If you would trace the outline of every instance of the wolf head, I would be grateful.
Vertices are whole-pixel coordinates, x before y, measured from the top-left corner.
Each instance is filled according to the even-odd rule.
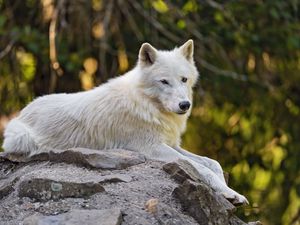
[[[179,114],[184,114],[188,112],[191,107],[192,101],[192,88],[195,84],[199,75],[194,63],[193,55],[194,49],[193,41],[189,40],[180,47],[170,51],[164,51],[156,49],[148,43],[143,43],[139,51],[139,57],[137,66],[140,70],[140,84],[145,95],[158,105],[159,109],[163,111]]]

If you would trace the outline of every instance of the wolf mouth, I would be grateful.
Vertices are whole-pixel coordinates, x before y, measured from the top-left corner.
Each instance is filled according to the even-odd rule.
[[[177,113],[175,114],[182,115],[187,113],[187,111],[182,111],[180,112],[175,112]]]

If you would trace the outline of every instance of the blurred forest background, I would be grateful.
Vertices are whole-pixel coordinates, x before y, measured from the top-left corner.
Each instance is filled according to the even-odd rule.
[[[146,41],[161,49],[169,49],[182,44],[191,37],[195,41],[195,60],[201,74],[201,78],[195,92],[195,104],[183,142],[184,147],[200,155],[205,155],[218,160],[231,175],[230,185],[249,198],[252,205],[240,210],[240,216],[247,220],[260,219],[265,225],[300,225],[300,43],[299,0],[253,0],[249,1],[189,0],[52,0],[0,0],[0,145],[4,126],[20,109],[37,96],[57,92],[72,92],[87,90],[127,71],[135,65],[140,45]]]

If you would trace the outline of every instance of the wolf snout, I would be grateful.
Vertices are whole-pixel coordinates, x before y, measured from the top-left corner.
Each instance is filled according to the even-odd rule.
[[[190,108],[190,104],[191,105],[189,101],[183,101],[179,103],[179,108],[184,111],[186,111]]]

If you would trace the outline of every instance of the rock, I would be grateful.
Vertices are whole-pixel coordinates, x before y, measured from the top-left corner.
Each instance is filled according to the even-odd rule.
[[[199,224],[198,219],[204,217],[203,222],[209,216],[208,220],[234,225],[243,223],[233,215],[234,207],[222,197],[222,200],[206,185],[202,181],[193,167],[188,164],[173,164],[172,168],[165,165],[164,170],[169,171],[176,181],[162,170],[163,162],[149,160],[145,161],[138,153],[122,150],[116,150],[115,152],[80,149],[71,149],[64,151],[53,151],[49,153],[40,153],[34,156],[19,156],[14,158],[12,154],[0,155],[0,192],[4,198],[0,199],[0,225],[6,225],[27,223],[32,224],[69,224],[66,222],[58,223],[71,216],[66,216],[74,213],[80,215],[74,221],[80,221],[80,224],[87,224],[88,219],[80,220],[87,217],[75,210],[103,210],[119,208],[122,212],[122,225],[176,225],[180,224],[189,225]],[[97,219],[98,222],[109,221],[105,219]],[[19,160],[14,163],[10,160]]]
[[[197,171],[188,161],[179,159],[180,160],[178,160],[174,162],[168,163],[163,166],[163,169],[172,176],[172,178],[181,183],[187,179],[190,179],[194,181],[202,181],[202,180],[198,172]],[[223,172],[226,184],[227,183],[228,185],[229,176],[230,175],[226,172]]]
[[[12,192],[14,189],[14,184],[20,179],[17,177],[9,177],[9,178],[2,180],[1,179],[0,188],[0,199],[1,199]]]
[[[14,153],[4,152],[0,152],[0,161],[3,166],[4,163],[4,165],[8,163],[6,162],[11,162],[10,165],[13,161],[13,163],[25,162],[27,160],[25,160],[28,154],[24,153]]]
[[[13,162],[8,159],[2,156],[4,155],[4,154],[0,152],[0,163],[1,167],[0,172],[0,179],[5,179],[8,174],[13,173],[14,170],[18,168],[18,164],[20,163],[16,162]]]
[[[131,176],[123,174],[113,174],[111,175],[107,175],[99,177],[97,180],[99,183],[110,183],[121,182],[125,182],[127,183],[131,181],[132,180]]]
[[[246,225],[248,224],[244,222],[236,216],[234,215],[230,218],[230,222],[229,220],[230,225]],[[255,225],[254,223],[253,225]],[[258,223],[257,225],[259,225]]]
[[[194,217],[197,222],[202,225],[213,224],[229,224],[235,210],[234,206],[222,196],[212,191],[212,189],[205,184],[201,182],[197,183],[188,179],[184,183],[176,188],[173,193],[176,198],[179,199],[184,208],[190,215]],[[237,224],[246,224],[244,223],[234,223]]]
[[[199,224],[234,224],[246,224],[233,215],[236,209],[232,204],[221,195],[215,192],[207,185],[202,181],[201,177],[197,171],[188,161],[184,160],[178,160],[175,162],[168,163],[163,166],[164,170],[171,175],[171,177],[181,184],[174,190],[173,195],[180,200],[185,210],[199,222]]]
[[[196,182],[204,182],[205,180],[205,178],[203,174],[199,173],[196,169],[191,163],[186,160],[185,160],[180,159],[173,162],[167,163],[163,165],[163,170],[170,174],[172,178],[176,180],[178,183],[182,183],[187,179],[189,179]],[[228,179],[227,174],[228,173],[224,173],[225,179],[225,180]]]
[[[125,150],[121,149],[101,150],[96,150],[81,148],[73,148],[66,150],[53,150],[45,152],[37,153],[29,156],[27,155],[8,153],[2,153],[1,157],[6,158],[12,161],[21,162],[41,161],[62,162],[72,164],[88,167],[102,169],[124,169],[130,166],[136,165],[145,162],[145,157],[139,153],[132,151]]]
[[[72,210],[69,212],[58,215],[53,216],[49,216],[33,215],[28,217],[23,220],[23,225],[84,225],[120,225],[122,221],[122,215],[120,209],[107,209],[105,210]]]
[[[51,169],[45,168],[41,168],[37,170],[32,171],[23,175],[19,184],[18,193],[20,197],[28,197],[44,201],[46,200],[70,197],[85,198],[90,196],[96,193],[104,191],[102,184],[108,183],[125,182],[129,182],[132,180],[131,176],[123,174],[115,174],[103,175],[96,171],[91,171],[84,168],[74,167],[68,169],[64,167],[56,167]]]
[[[155,218],[156,218],[160,225],[186,225],[193,224],[186,221],[184,219],[179,212],[174,209],[171,207],[163,203],[159,202],[159,200],[157,199],[151,199],[147,201],[145,205],[146,209],[149,213],[153,214]]]
[[[96,193],[106,191],[101,184],[97,183],[89,182],[85,183],[65,182],[44,178],[45,179],[39,178],[33,178],[28,180],[24,180],[19,184],[18,193],[20,197],[27,197],[32,198],[43,201],[51,199],[57,199],[70,197],[81,198],[86,198]]]
[[[182,183],[187,179],[189,179],[193,181],[201,181],[198,174],[199,174],[197,171],[188,161],[179,159],[180,160],[178,160],[174,162],[168,163],[163,166],[164,171],[165,171],[170,174],[172,178],[176,180],[178,183]]]

